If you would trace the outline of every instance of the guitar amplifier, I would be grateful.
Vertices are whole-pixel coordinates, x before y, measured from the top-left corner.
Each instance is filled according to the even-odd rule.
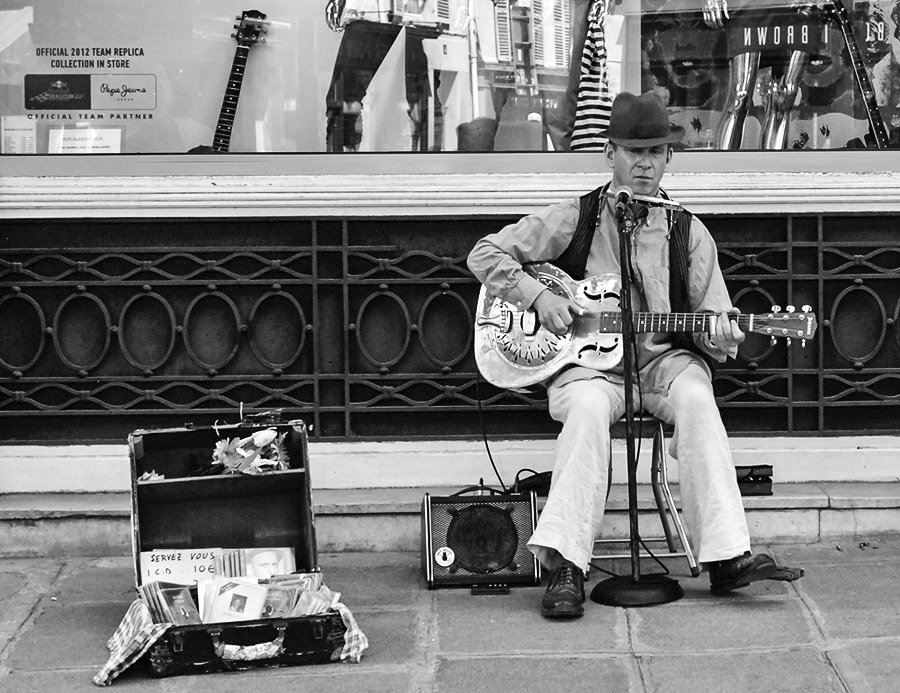
[[[437,497],[426,493],[422,503],[421,565],[428,589],[445,586],[483,586],[537,585],[540,580],[540,564],[527,548],[526,543],[536,527],[537,513],[535,493],[508,494],[482,486],[474,486],[448,496]],[[488,495],[465,495],[475,491]]]

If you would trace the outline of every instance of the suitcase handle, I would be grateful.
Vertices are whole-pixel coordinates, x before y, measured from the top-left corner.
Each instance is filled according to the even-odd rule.
[[[225,661],[249,661],[274,658],[280,656],[284,651],[284,641],[286,630],[286,624],[277,622],[274,626],[278,634],[274,640],[253,645],[238,645],[228,644],[221,641],[222,629],[213,629],[209,631],[216,656]]]

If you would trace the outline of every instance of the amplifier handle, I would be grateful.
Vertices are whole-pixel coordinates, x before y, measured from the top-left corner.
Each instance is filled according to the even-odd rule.
[[[451,494],[449,494],[449,497],[454,497],[476,492],[489,492],[489,495],[503,495],[503,491],[490,487],[479,485],[474,485],[462,489]]]
[[[273,625],[278,634],[274,640],[253,645],[235,645],[224,643],[221,640],[222,629],[209,629],[216,656],[225,661],[249,661],[276,658],[284,652],[284,640],[287,627],[285,623],[278,623]]]

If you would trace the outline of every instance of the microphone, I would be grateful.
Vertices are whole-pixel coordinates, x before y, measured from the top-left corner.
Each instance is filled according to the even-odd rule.
[[[629,186],[622,186],[609,196],[614,197],[614,207],[616,216],[620,216],[624,215],[626,208],[634,199],[634,192]]]
[[[647,206],[664,207],[674,209],[683,209],[682,205],[677,201],[660,197],[654,197],[641,194],[633,193],[628,186],[624,186],[615,191],[607,191],[606,196],[615,200],[617,214],[619,209],[619,196],[627,191],[630,195],[630,198],[625,204],[635,201],[640,202]]]

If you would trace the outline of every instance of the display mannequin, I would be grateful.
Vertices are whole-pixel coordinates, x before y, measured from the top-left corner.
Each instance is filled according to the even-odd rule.
[[[760,66],[772,66],[772,84],[765,94],[765,113],[760,138],[756,145],[761,149],[787,149],[790,115],[798,97],[800,80],[811,55],[817,54],[823,42],[823,29],[814,5],[773,5],[763,2],[753,6],[747,3],[730,15],[727,0],[705,0],[704,21],[710,27],[724,30],[729,60],[729,83],[725,106],[717,130],[715,142],[718,149],[729,150],[741,148],[744,123],[751,106]]]

